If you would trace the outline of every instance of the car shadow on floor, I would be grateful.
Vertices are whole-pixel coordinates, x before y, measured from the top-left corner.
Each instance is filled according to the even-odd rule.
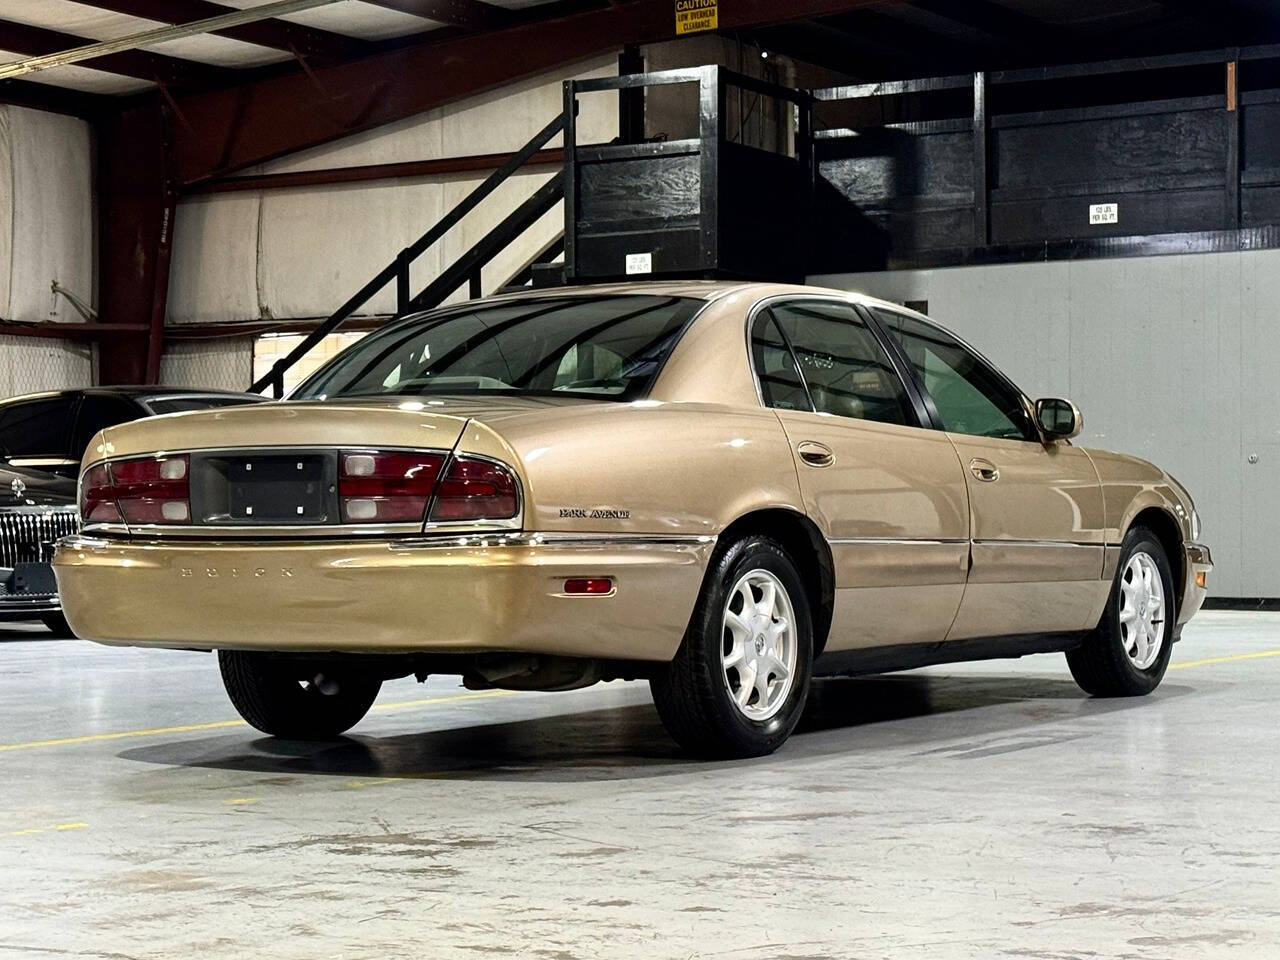
[[[353,735],[326,742],[293,741],[239,734],[180,740],[128,749],[119,758],[154,764],[277,774],[407,778],[502,779],[548,781],[623,780],[688,773],[704,765],[685,754],[669,739],[652,705],[646,703],[453,727],[387,736]],[[870,760],[883,753],[947,753],[967,759],[1090,736],[1090,729],[1072,723],[1092,716],[1156,706],[1151,699],[1098,700],[1085,697],[1070,679],[1018,676],[902,675],[816,681],[798,731],[773,757],[733,762],[738,765],[783,764],[836,755],[863,755]],[[1162,699],[1191,692],[1190,688],[1164,685],[1155,697]],[[518,700],[501,706],[512,713],[522,708]]]

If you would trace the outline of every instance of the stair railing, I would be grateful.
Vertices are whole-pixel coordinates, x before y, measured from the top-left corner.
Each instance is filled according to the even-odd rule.
[[[413,262],[438,241],[505,181],[522,167],[554,137],[566,128],[565,114],[555,118],[420,237],[400,251],[392,261],[283,357],[276,361],[269,372],[254,382],[248,390],[257,393],[270,386],[275,399],[284,396],[284,374],[328,335],[393,281],[396,289],[396,316],[436,306],[466,282],[472,298],[480,296],[481,269],[561,200],[564,194],[564,173],[560,171],[417,294],[411,294],[410,271]]]

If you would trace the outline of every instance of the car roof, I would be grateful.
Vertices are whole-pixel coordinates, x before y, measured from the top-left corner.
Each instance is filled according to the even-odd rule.
[[[686,297],[711,301],[730,294],[742,294],[759,299],[776,296],[797,295],[835,296],[871,306],[883,307],[926,319],[919,313],[900,304],[882,300],[859,291],[811,285],[760,281],[720,280],[650,280],[531,288],[502,293],[483,298],[487,302],[544,297],[619,295],[646,295]],[[466,302],[450,306],[465,307]]]

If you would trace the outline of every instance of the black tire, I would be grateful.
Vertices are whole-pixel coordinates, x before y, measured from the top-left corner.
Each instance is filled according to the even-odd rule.
[[[1177,602],[1170,565],[1164,548],[1156,536],[1144,527],[1130,529],[1123,542],[1115,579],[1101,620],[1082,645],[1066,654],[1072,676],[1085,692],[1098,697],[1142,696],[1152,692],[1160,683],[1167,669],[1173,645],[1173,631],[1177,613]],[[1155,660],[1145,669],[1139,668],[1128,656],[1121,622],[1122,582],[1131,559],[1139,552],[1145,553],[1153,560],[1161,578],[1165,598],[1159,650]]]
[[[651,691],[661,719],[671,736],[690,753],[709,759],[730,759],[763,756],[776,751],[792,732],[801,715],[807,697],[812,663],[812,620],[805,590],[796,566],[783,547],[767,537],[752,535],[731,543],[714,557],[701,594],[675,659],[650,680]],[[791,689],[777,712],[761,722],[747,717],[733,701],[722,660],[722,646],[725,641],[724,615],[730,592],[744,575],[759,568],[769,572],[783,585],[793,610],[796,659]]]
[[[60,613],[50,613],[41,617],[41,620],[48,630],[57,638],[75,638],[75,635],[64,615]]]
[[[319,684],[320,672],[289,660],[274,659],[261,653],[222,650],[217,654],[225,688],[231,701],[244,720],[259,730],[273,736],[291,739],[330,739],[338,736],[360,721],[374,702],[381,686],[379,679],[358,674],[325,672]]]

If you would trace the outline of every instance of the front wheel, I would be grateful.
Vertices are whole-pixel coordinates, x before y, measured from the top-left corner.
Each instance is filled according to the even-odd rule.
[[[1077,684],[1089,694],[1100,697],[1139,696],[1152,692],[1162,680],[1170,659],[1177,610],[1171,570],[1165,550],[1153,533],[1137,526],[1129,532],[1123,543],[1115,581],[1100,623],[1079,647],[1067,653],[1068,665]]]
[[[254,652],[222,650],[217,654],[226,692],[245,722],[272,736],[293,739],[328,739],[340,735],[362,719],[373,703],[380,689],[381,681],[348,669],[324,670]]]
[[[662,722],[677,742],[694,754],[710,758],[743,758],[771,754],[788,738],[799,719],[807,697],[811,669],[812,633],[810,610],[802,582],[793,560],[779,543],[762,536],[750,536],[734,542],[716,558],[680,648],[672,662],[649,682]]]

